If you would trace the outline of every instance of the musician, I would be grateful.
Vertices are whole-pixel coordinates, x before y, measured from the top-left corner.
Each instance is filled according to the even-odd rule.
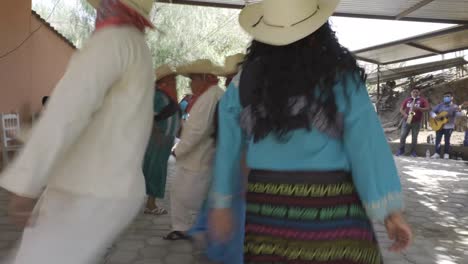
[[[443,136],[445,141],[444,152],[444,159],[449,159],[450,141],[451,135],[455,127],[455,118],[462,116],[461,107],[453,103],[454,98],[452,92],[447,92],[443,94],[443,102],[434,107],[430,114],[432,118],[438,119],[442,119],[442,117],[438,115],[444,112],[447,112],[448,121],[441,130],[436,131],[435,154],[430,157],[436,159],[441,158],[441,141]]]
[[[400,112],[403,116],[400,141],[400,146],[398,151],[396,155],[399,156],[405,154],[405,149],[406,139],[411,130],[412,137],[411,152],[411,156],[416,157],[416,153],[415,149],[417,144],[418,136],[421,126],[422,116],[423,118],[423,112],[427,112],[430,110],[430,106],[427,100],[420,96],[420,88],[414,87],[411,92],[411,96],[403,101],[400,108]]]
[[[466,101],[460,105],[461,113],[461,115],[466,117],[467,119],[465,119],[464,124],[464,137],[463,146],[468,147],[468,105],[468,101]]]

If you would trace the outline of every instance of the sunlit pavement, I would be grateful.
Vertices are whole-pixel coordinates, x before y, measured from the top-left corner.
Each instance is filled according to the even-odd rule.
[[[468,163],[450,160],[431,160],[420,158],[396,158],[399,168],[406,198],[406,215],[415,233],[415,240],[412,247],[402,254],[389,253],[387,249],[390,245],[385,233],[384,227],[376,222],[375,227],[379,239],[386,264],[468,264]],[[108,251],[102,264],[120,264],[124,263],[137,264],[168,264],[203,263],[193,251],[191,243],[186,242],[166,242],[160,238],[170,230],[170,216],[155,217],[141,214],[132,225]],[[0,192],[0,256],[7,254],[20,233],[8,223],[5,215],[6,199],[6,192]],[[174,160],[170,161],[168,186],[170,184],[174,169]],[[167,198],[162,205],[168,208]]]

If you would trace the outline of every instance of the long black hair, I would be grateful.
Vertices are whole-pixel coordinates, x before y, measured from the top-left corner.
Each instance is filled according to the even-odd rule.
[[[310,35],[294,43],[284,46],[273,46],[253,40],[248,50],[243,64],[247,65],[252,62],[260,63],[255,82],[250,92],[251,96],[250,105],[256,121],[252,129],[252,135],[256,142],[271,133],[283,139],[290,131],[300,128],[312,129],[311,118],[318,112],[309,111],[314,105],[323,111],[327,122],[334,123],[337,119],[338,112],[333,87],[345,76],[354,76],[354,82],[364,82],[366,77],[364,70],[358,66],[357,62],[349,50],[340,45],[328,22]],[[291,98],[306,98],[305,106],[300,111],[293,114]]]

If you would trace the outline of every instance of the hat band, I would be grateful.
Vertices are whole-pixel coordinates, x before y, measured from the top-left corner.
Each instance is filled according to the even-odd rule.
[[[266,25],[272,27],[282,28],[286,28],[288,26],[278,25],[272,24],[268,22],[264,19],[264,16],[261,16],[258,21],[254,24],[253,23],[252,27],[255,27],[261,22]],[[317,5],[317,7],[315,11],[310,15],[303,19],[299,20],[299,21],[292,24],[288,27],[292,27],[304,22],[316,15],[320,9],[319,5]]]

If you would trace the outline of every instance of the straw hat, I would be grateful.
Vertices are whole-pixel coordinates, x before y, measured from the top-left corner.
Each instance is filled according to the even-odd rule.
[[[168,76],[177,74],[177,72],[170,66],[166,64],[162,65],[156,69],[156,81],[158,81]]]
[[[145,18],[151,23],[150,14],[151,10],[153,6],[154,0],[120,0],[121,3],[136,11],[137,12]],[[101,1],[102,0],[86,0],[97,10]]]
[[[177,67],[177,73],[187,77],[191,74],[210,74],[217,75],[222,71],[221,67],[217,66],[207,59],[200,59],[192,62],[188,64]]]
[[[297,41],[311,34],[323,25],[334,12],[341,0],[265,0],[259,3],[248,5],[242,10],[239,16],[239,22],[243,29],[256,40],[270,45],[281,46],[287,45]]]
[[[226,76],[230,75],[235,74],[239,71],[239,63],[240,63],[244,60],[245,54],[239,53],[238,54],[232,55],[225,58],[224,66],[222,70],[219,75],[222,76]]]

